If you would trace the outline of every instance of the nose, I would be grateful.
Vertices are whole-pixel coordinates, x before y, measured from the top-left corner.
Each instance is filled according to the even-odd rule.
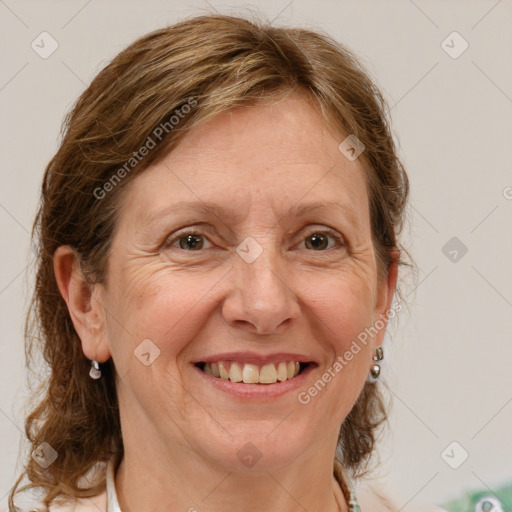
[[[226,321],[231,325],[238,328],[243,328],[254,334],[264,335],[275,334],[281,334],[286,327],[299,317],[301,311],[297,296],[292,289],[290,274],[286,267],[286,262],[281,261],[275,251],[266,248],[256,260],[250,263],[238,257],[230,274],[231,284],[231,289],[223,304],[222,313]]]

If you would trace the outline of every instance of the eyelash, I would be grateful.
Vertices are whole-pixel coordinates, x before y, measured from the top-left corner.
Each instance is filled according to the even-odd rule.
[[[331,237],[338,242],[339,246],[341,247],[345,246],[343,236],[338,235],[338,233],[331,229],[317,229],[315,230],[310,230],[304,234],[303,239],[315,234],[327,235]],[[203,236],[207,238],[204,232],[200,230],[194,229],[190,229],[186,231],[178,234],[173,238],[166,241],[163,246],[164,249],[168,249],[172,247],[174,243],[180,239],[189,235]],[[178,247],[173,247],[184,252],[200,252],[202,251],[187,251]],[[318,251],[310,251],[313,252],[325,252],[334,248],[333,247]]]

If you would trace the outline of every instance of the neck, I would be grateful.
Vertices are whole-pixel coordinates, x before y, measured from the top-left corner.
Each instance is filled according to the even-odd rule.
[[[232,510],[280,512],[295,512],[299,510],[321,510],[325,512],[348,512],[348,505],[338,484],[331,471],[333,460],[324,460],[320,457],[302,457],[297,462],[280,469],[265,468],[259,471],[249,471],[242,474],[222,467],[193,452],[190,447],[181,445],[171,452],[162,449],[161,445],[154,446],[141,438],[133,445],[129,437],[124,439],[124,454],[115,476],[116,493],[122,512],[133,512],[141,510],[181,510],[191,512],[206,510],[213,512]],[[145,446],[141,451],[138,446]]]

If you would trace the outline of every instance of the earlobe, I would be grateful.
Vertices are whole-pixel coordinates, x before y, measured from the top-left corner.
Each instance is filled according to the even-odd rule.
[[[76,332],[80,338],[84,355],[89,359],[104,362],[110,358],[110,353],[105,334],[106,330],[104,310],[101,303],[94,295],[94,285],[87,281],[81,270],[79,260],[75,250],[69,246],[61,246],[56,249],[53,258],[54,273],[59,290],[66,304]]]

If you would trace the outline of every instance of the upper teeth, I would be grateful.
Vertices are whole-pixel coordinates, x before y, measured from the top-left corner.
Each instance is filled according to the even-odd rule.
[[[236,362],[232,362],[218,361],[220,362],[205,363],[204,370],[207,374],[234,382],[241,382],[255,384],[255,383],[266,384],[271,384],[293,378],[300,372],[300,363],[294,361],[267,364],[261,367],[253,364],[243,364]]]

